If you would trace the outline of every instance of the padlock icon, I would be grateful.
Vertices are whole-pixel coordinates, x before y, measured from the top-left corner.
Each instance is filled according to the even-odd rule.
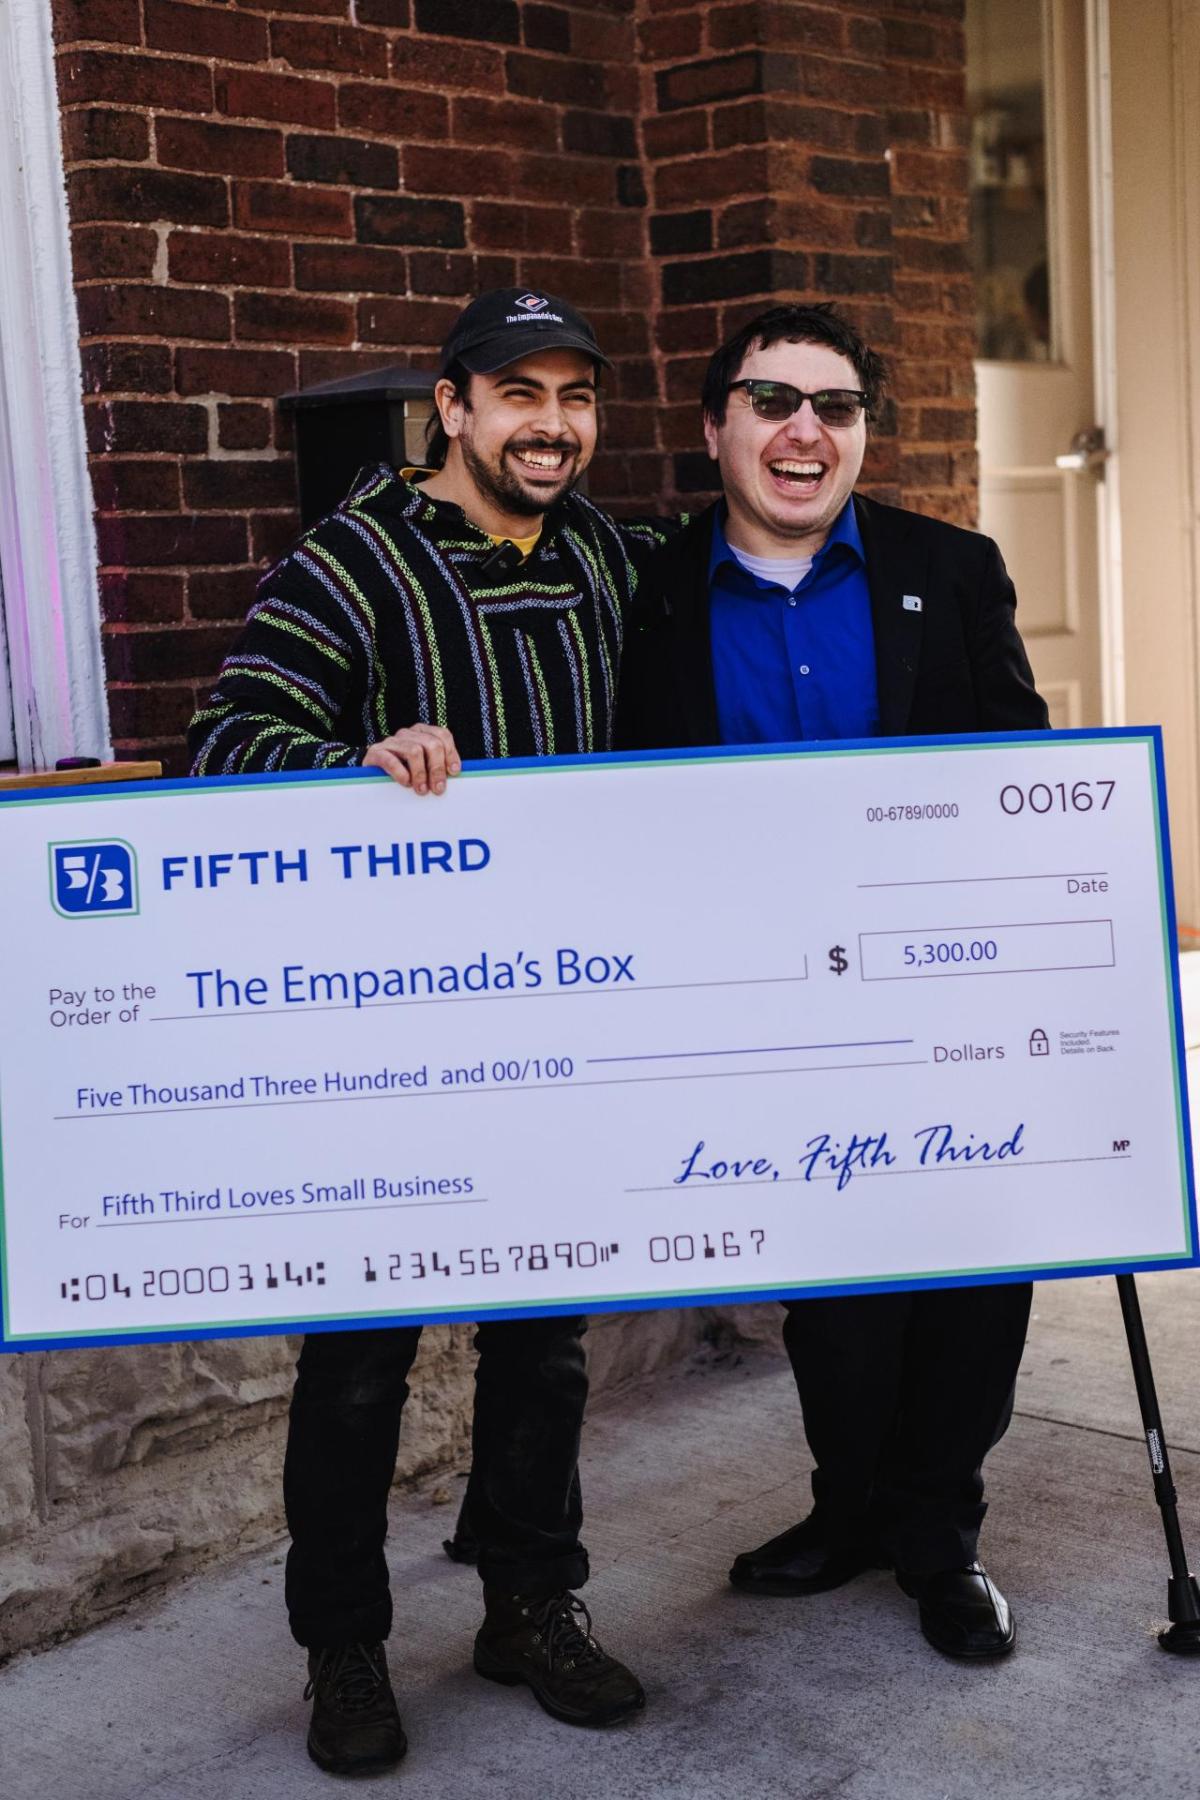
[[[1029,1055],[1034,1056],[1046,1056],[1051,1052],[1047,1033],[1041,1028],[1036,1028],[1030,1033],[1029,1044]]]

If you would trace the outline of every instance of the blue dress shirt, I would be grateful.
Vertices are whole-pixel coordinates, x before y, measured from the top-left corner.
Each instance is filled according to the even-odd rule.
[[[755,576],[737,560],[725,537],[723,506],[715,519],[709,568],[712,663],[722,744],[876,736],[879,714],[870,601],[863,548],[852,500],[848,500],[806,577],[794,591]]]

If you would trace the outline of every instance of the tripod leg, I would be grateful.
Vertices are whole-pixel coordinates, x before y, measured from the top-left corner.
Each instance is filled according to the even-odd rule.
[[[1168,1587],[1169,1627],[1158,1635],[1163,1649],[1178,1654],[1200,1655],[1200,1588],[1189,1569],[1178,1517],[1176,1491],[1173,1482],[1134,1276],[1126,1274],[1116,1278],[1134,1378],[1150,1461],[1156,1501],[1160,1509],[1171,1569]]]

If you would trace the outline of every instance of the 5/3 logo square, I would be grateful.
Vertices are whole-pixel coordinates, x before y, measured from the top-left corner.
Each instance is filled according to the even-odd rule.
[[[85,840],[51,844],[49,848],[51,902],[57,912],[66,918],[94,918],[132,915],[139,912],[136,852],[125,840],[109,840]]]

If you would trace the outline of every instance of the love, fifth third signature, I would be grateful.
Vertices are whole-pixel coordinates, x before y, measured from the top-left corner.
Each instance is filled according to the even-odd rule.
[[[951,1123],[927,1124],[911,1134],[911,1142],[892,1141],[887,1130],[851,1134],[846,1140],[835,1139],[829,1131],[810,1136],[794,1163],[804,1181],[835,1178],[839,1192],[857,1175],[894,1168],[939,1168],[996,1164],[1018,1160],[1026,1151],[1023,1120],[1005,1135],[961,1130]],[[714,1155],[702,1139],[681,1160],[681,1170],[673,1178],[673,1185],[694,1187],[705,1183],[768,1182],[783,1179],[780,1162],[765,1154],[752,1152],[734,1156]]]

